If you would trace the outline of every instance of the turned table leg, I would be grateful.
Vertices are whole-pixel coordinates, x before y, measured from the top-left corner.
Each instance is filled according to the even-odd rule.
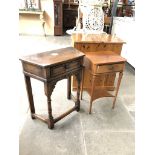
[[[33,98],[32,92],[31,81],[29,76],[25,75],[24,75],[26,87],[27,93],[29,104],[31,114],[31,118],[34,119],[36,118],[32,115],[35,114],[35,110]]]
[[[47,96],[47,100],[48,114],[48,119],[47,124],[48,122],[48,128],[50,129],[54,128],[54,120],[52,114],[51,98],[51,94],[52,94],[54,87],[55,89],[55,84],[48,83],[44,83],[44,87],[45,95]]]
[[[67,79],[67,99],[71,99],[71,77],[70,75]]]
[[[81,110],[80,109],[80,94],[81,80],[82,74],[82,70],[77,74],[75,75],[77,82],[77,99],[75,104],[77,107],[77,111]]]
[[[80,99],[82,100],[83,95],[83,91],[84,79],[84,74],[85,68],[83,67],[82,73],[81,86],[81,90]]]

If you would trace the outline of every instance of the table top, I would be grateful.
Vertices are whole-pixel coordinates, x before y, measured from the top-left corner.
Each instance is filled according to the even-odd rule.
[[[76,59],[84,56],[84,53],[83,53],[72,47],[66,47],[68,48],[63,48],[55,50],[39,53],[31,55],[25,56],[19,59],[21,60],[21,61],[29,63],[43,67],[46,67],[51,66],[56,64],[65,62],[67,61]]]
[[[73,42],[80,43],[102,43],[100,42],[104,43],[102,42],[107,43],[126,43],[121,39],[119,38],[115,35],[105,34],[107,33],[103,34],[89,34],[79,33],[75,33],[74,35],[73,33],[71,37]]]
[[[110,55],[112,54],[103,54],[103,52],[89,52],[84,56],[87,58],[94,64],[96,65],[96,64],[100,65],[102,64],[106,64],[117,63],[124,62],[127,60],[119,55],[115,54]]]

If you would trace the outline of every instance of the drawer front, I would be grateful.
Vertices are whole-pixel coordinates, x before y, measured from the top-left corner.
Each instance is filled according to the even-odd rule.
[[[113,64],[105,65],[101,65],[97,67],[96,73],[101,73],[112,72],[123,71],[124,67],[124,63],[120,63],[122,64]]]
[[[51,77],[57,76],[71,71],[75,69],[78,69],[80,66],[80,62],[82,61],[78,60],[73,61],[67,62],[63,64],[57,66],[51,67],[50,71],[51,73]]]
[[[58,65],[60,66],[56,66],[52,68],[51,69],[51,76],[57,76],[57,75],[65,73],[66,69],[65,71],[65,66],[63,65]]]
[[[67,64],[66,65],[66,70],[71,71],[69,70],[75,69],[80,67],[80,61],[73,61]]]

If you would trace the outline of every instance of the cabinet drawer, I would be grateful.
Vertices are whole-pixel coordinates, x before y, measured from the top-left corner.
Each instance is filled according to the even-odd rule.
[[[105,65],[101,65],[97,66],[96,74],[97,73],[102,73],[109,72],[113,72],[122,71],[124,67],[124,63],[120,63],[122,64],[113,64]]]

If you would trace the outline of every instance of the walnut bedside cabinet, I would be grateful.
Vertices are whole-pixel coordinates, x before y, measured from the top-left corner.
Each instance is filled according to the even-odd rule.
[[[89,114],[91,114],[92,108],[92,102],[96,99],[103,97],[114,97],[113,104],[112,108],[116,107],[115,106],[116,99],[118,92],[125,65],[126,59],[125,59],[119,55],[111,52],[112,51],[106,52],[111,54],[103,54],[103,52],[89,52],[85,54],[84,63],[84,67],[89,71],[90,77],[89,75],[89,80],[91,84],[92,85],[88,88],[86,90],[90,96],[90,103]],[[102,87],[98,85],[98,84],[102,78],[103,81],[101,82],[104,84],[106,79],[106,75],[112,74],[115,73],[119,73],[119,75],[115,92],[115,95],[112,95],[104,86]],[[84,80],[85,77],[83,77],[82,81],[81,92],[81,100],[82,98],[82,94],[83,90]],[[84,75],[84,73],[82,74]]]
[[[84,54],[77,50],[72,47],[69,47],[61,49],[40,53],[28,56],[26,56],[20,59],[22,63],[24,76],[25,76],[25,80],[30,109],[32,119],[38,118],[39,119],[48,124],[48,128],[52,129],[53,127],[54,129],[54,123],[55,123],[63,118],[67,115],[74,111],[79,111],[80,109],[80,98],[79,100],[80,92],[80,87],[82,74],[83,64],[83,60]],[[71,97],[71,75],[75,75],[77,82],[78,87],[77,88],[77,98],[75,100],[75,106],[63,114],[56,118],[53,118],[52,114],[51,99],[51,95],[55,86],[58,81],[63,79],[66,78],[68,79],[67,92],[67,98],[70,99]],[[48,118],[44,118],[37,114],[35,114],[35,109],[32,92],[30,77],[42,81],[44,84],[44,91],[47,98]]]

